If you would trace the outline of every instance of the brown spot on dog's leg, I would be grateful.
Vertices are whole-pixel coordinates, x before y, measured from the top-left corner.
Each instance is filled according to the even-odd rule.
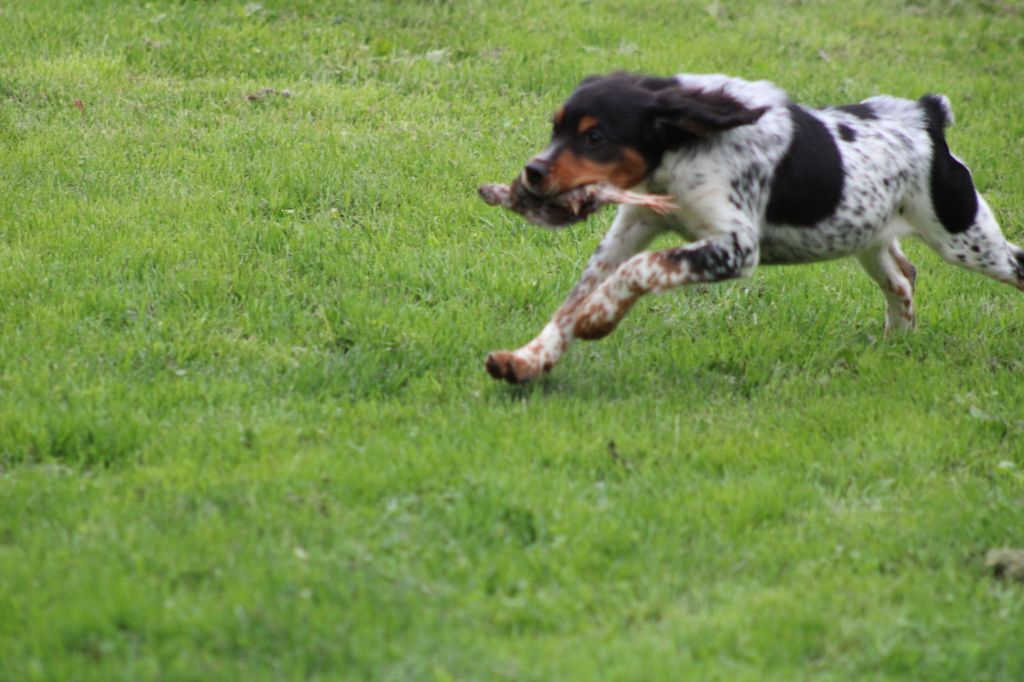
[[[907,278],[911,286],[911,294],[915,288],[917,272],[916,268],[903,253],[900,249],[898,243],[894,242],[890,247],[890,252],[904,276]]]
[[[619,299],[615,302],[615,308],[611,315],[607,317],[603,308],[595,310],[591,307],[585,307],[583,313],[579,315],[575,323],[573,333],[575,337],[585,340],[598,340],[610,334],[638,299],[638,296],[631,296],[627,298]]]
[[[577,322],[573,332],[575,337],[582,340],[599,340],[605,337],[611,333],[617,325],[617,320],[612,320],[600,323],[595,323],[591,318],[581,318]]]

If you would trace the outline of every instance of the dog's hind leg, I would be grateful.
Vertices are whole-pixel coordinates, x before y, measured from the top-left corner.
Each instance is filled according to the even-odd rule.
[[[932,142],[931,166],[927,182],[904,204],[905,216],[923,240],[949,262],[1004,282],[1024,291],[1024,250],[1006,240],[989,206],[977,191],[969,169],[949,149],[943,132],[952,119],[952,113],[948,100],[940,95],[926,95],[918,101],[925,114],[926,128]]]
[[[912,328],[915,322],[913,303],[914,286],[916,278],[916,269],[901,251],[898,240],[894,240],[889,244],[866,251],[857,256],[859,262],[869,276],[876,281],[886,298],[887,303],[886,320],[884,330],[886,338],[895,330],[901,331]]]
[[[977,203],[976,215],[966,228],[955,232],[950,231],[944,223],[925,210],[919,210],[908,217],[922,239],[948,262],[988,276],[1024,291],[1024,249],[1006,240],[988,205],[980,195],[975,195]]]

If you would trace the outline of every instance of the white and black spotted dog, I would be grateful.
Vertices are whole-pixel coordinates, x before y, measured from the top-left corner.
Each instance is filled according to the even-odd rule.
[[[537,197],[552,197],[587,184],[605,182],[622,188],[671,195],[680,209],[663,216],[641,206],[623,205],[571,293],[537,337],[517,350],[490,352],[485,365],[493,377],[515,383],[531,380],[554,367],[574,339],[597,339],[609,334],[640,296],[694,282],[714,282],[750,275],[758,264],[794,264],[854,255],[888,300],[885,332],[912,327],[915,269],[900,250],[899,237],[916,235],[950,262],[1024,289],[1024,251],[1005,239],[988,205],[975,189],[970,172],[949,150],[943,132],[953,118],[947,97],[927,94],[917,101],[880,96],[852,105],[813,109],[794,104],[783,90],[768,82],[751,82],[721,75],[684,75],[662,78],[619,73],[584,80],[555,115],[551,143],[526,165],[520,180]],[[665,231],[677,232],[691,244],[654,252],[640,252],[657,235]]]

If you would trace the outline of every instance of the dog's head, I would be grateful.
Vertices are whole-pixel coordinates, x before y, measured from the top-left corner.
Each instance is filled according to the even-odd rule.
[[[750,109],[724,92],[686,89],[674,78],[649,77],[616,72],[610,75],[585,79],[553,116],[553,132],[549,145],[527,163],[521,178],[531,192],[540,196],[553,196],[591,183],[606,182],[625,189],[636,186],[654,171],[665,152],[708,139],[718,132],[757,121],[764,112],[764,108]]]

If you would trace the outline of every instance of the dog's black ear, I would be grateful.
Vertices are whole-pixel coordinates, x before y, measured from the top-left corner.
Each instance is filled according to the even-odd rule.
[[[653,125],[656,132],[670,138],[682,136],[707,137],[717,132],[756,122],[766,111],[768,107],[749,108],[721,90],[711,91],[673,87],[661,90],[656,94],[653,110]]]

